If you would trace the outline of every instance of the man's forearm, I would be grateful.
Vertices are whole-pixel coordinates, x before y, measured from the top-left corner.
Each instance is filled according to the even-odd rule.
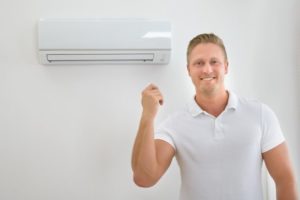
[[[135,142],[133,149],[132,158],[132,168],[135,175],[135,176],[142,177],[149,177],[149,179],[153,176],[154,176],[156,165],[157,165],[156,154],[154,138],[153,134],[154,130],[153,119],[142,116],[139,127]]]

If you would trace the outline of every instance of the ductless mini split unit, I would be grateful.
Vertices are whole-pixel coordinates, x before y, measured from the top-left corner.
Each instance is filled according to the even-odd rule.
[[[40,19],[38,27],[38,40],[40,60],[42,64],[166,64],[169,62],[171,49],[171,26],[168,21],[156,20],[128,19]]]

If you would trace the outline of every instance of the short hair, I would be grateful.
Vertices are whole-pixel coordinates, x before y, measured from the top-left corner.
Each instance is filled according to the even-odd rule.
[[[219,46],[222,50],[226,61],[228,60],[226,50],[223,42],[221,38],[220,38],[216,35],[213,33],[204,33],[196,36],[190,41],[187,50],[187,63],[189,63],[189,57],[192,50],[199,44],[211,43]]]

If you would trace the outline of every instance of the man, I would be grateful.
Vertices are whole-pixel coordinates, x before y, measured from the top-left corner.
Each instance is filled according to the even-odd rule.
[[[287,149],[279,124],[275,115],[269,107],[256,101],[244,99],[225,89],[224,78],[228,71],[228,62],[225,48],[221,39],[213,34],[201,34],[192,39],[189,44],[187,52],[187,69],[196,90],[195,98],[191,100],[186,109],[171,116],[154,132],[154,122],[159,106],[163,104],[163,97],[158,87],[152,84],[146,87],[142,93],[142,102],[143,110],[138,131],[133,149],[132,160],[132,167],[134,175],[134,181],[138,186],[145,187],[153,186],[167,170],[175,155],[180,168],[182,184],[181,182],[180,200],[262,200],[261,171],[262,162],[264,161],[269,172],[275,181],[278,200],[297,200],[295,179]]]

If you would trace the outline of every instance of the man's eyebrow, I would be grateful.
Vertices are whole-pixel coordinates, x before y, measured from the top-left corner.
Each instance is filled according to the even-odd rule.
[[[205,60],[202,58],[195,58],[197,59],[193,60],[193,63]]]

